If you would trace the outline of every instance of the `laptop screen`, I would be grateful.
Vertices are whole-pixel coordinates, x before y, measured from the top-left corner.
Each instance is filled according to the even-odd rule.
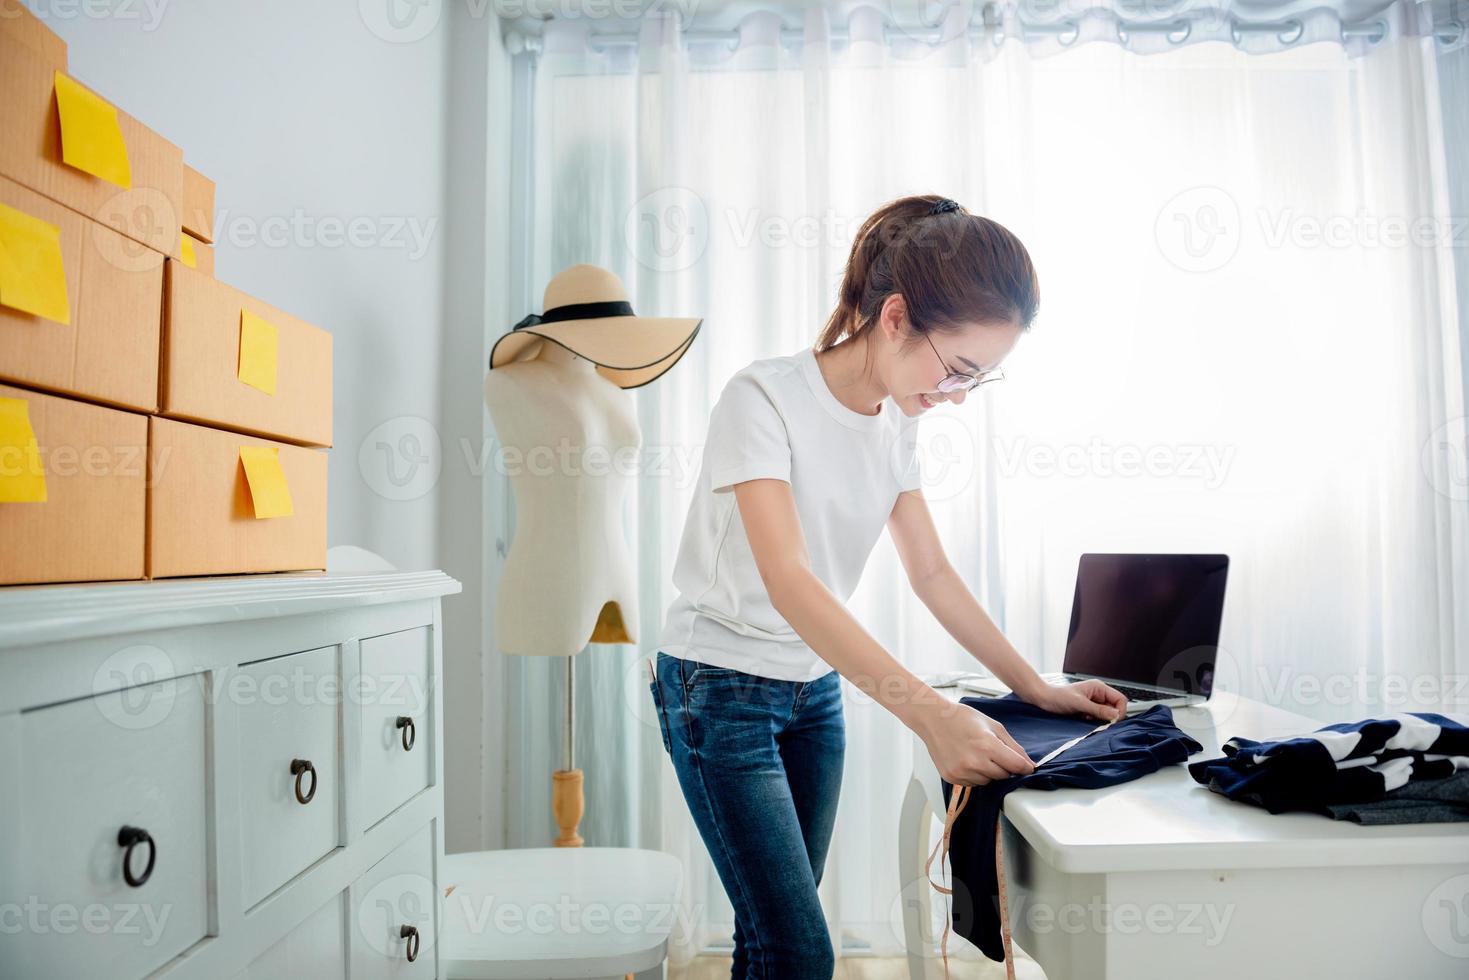
[[[1122,681],[1166,688],[1207,697],[1212,689],[1228,564],[1227,555],[1119,554],[1084,554],[1080,560],[1063,668],[1066,673],[1093,674]]]

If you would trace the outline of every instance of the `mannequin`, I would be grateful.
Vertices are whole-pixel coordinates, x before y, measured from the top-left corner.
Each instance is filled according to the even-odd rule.
[[[623,530],[622,505],[635,472],[641,436],[629,389],[651,383],[679,361],[699,330],[701,317],[637,317],[620,280],[609,270],[583,263],[558,272],[546,286],[542,313],[526,316],[493,344],[484,391],[517,504],[517,522],[496,600],[496,646],[507,655],[565,657],[567,703],[564,724],[564,766],[552,773],[552,812],[560,831],[554,845],[575,848],[585,843],[577,831],[583,812],[583,772],[575,767],[575,710],[574,657],[590,643],[636,643],[637,584]]]
[[[539,340],[537,353],[486,373],[485,396],[516,498],[517,526],[502,574],[495,616],[497,644],[506,655],[573,656],[590,643],[636,643],[637,583],[623,530],[622,505],[634,473],[641,436],[630,395],[596,371],[594,362],[553,341]]]

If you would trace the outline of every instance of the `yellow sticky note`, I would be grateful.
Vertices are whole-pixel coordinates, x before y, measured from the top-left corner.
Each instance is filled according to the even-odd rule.
[[[69,325],[69,305],[58,226],[0,203],[0,304],[27,313]]]
[[[190,268],[197,269],[197,258],[192,239],[186,233],[181,233],[180,240],[181,254],[182,262]]]
[[[124,188],[131,188],[131,170],[126,146],[118,121],[116,108],[85,88],[62,72],[57,71],[53,78],[61,126],[62,156],[64,163]]]
[[[36,438],[29,417],[28,402],[23,399],[0,397],[0,503],[47,502],[45,472]]]
[[[240,459],[243,464],[253,503],[254,512],[256,519],[293,516],[293,507],[288,485],[280,463],[278,447],[266,446],[241,446]]]
[[[239,359],[237,373],[239,380],[271,395],[276,394],[277,362],[277,328],[265,320],[242,308],[240,322]]]

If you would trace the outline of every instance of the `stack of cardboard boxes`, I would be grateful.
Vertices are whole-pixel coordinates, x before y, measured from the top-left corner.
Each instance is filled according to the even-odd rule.
[[[69,76],[65,43],[14,0],[0,0],[0,294],[0,585],[108,580],[325,568],[328,447],[332,444],[331,335],[213,278],[213,184],[185,165],[180,150]]]

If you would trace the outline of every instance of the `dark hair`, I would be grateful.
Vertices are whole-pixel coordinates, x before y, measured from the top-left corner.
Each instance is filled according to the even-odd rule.
[[[969,323],[1017,323],[1028,331],[1039,305],[1038,279],[1027,250],[1014,234],[993,220],[958,209],[929,214],[944,198],[935,194],[903,197],[883,205],[868,217],[856,234],[842,280],[838,304],[819,336],[814,350],[823,351],[870,328],[888,295],[899,293],[904,297],[911,324],[917,333],[954,331]]]

